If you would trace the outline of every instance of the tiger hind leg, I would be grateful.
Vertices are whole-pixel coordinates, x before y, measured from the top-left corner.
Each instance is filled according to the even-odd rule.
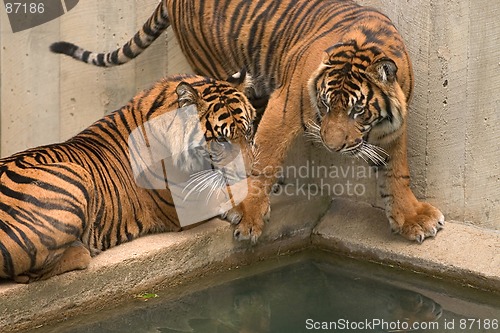
[[[40,280],[44,280],[57,275],[63,274],[63,273],[75,270],[82,270],[87,268],[90,262],[91,257],[90,252],[80,241],[74,241],[60,256],[60,258],[55,259],[54,264],[41,271],[33,272],[29,272],[19,275],[14,278],[15,282],[24,284]]]

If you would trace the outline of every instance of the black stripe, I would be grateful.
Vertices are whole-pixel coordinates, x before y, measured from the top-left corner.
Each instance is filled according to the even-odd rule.
[[[91,53],[92,52],[86,51],[84,51],[82,55],[81,60],[88,63],[89,57]]]
[[[129,40],[129,42],[125,44],[122,48],[123,53],[127,58],[132,59],[136,57],[138,55],[134,53],[131,48],[131,44]]]
[[[394,116],[392,111],[392,107],[390,99],[388,95],[382,92],[381,93],[382,97],[384,101],[385,107],[385,109],[387,113],[386,119],[390,122],[392,123]]]
[[[144,49],[148,46],[148,43],[144,44],[143,43],[141,39],[140,33],[136,33],[133,38],[134,42],[139,48]]]
[[[12,257],[10,253],[6,247],[4,246],[2,242],[0,242],[0,252],[3,258],[3,271],[4,273],[12,278],[14,277],[14,267]],[[1,227],[2,221],[0,221],[0,229]]]
[[[230,118],[230,114],[227,112],[225,112],[218,116],[218,121],[222,121],[226,119]]]
[[[168,87],[164,86],[162,90],[158,94],[155,99],[145,117],[148,120],[152,117],[157,110],[164,105],[167,98],[167,91]]]
[[[119,64],[119,50],[116,50],[112,52],[110,56],[110,62],[114,64]]]
[[[105,54],[103,53],[99,53],[94,61],[94,64],[100,66],[105,66]]]

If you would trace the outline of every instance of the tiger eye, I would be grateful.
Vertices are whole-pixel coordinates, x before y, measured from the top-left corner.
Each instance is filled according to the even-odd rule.
[[[354,110],[356,114],[360,114],[364,113],[365,109],[364,105],[360,104],[356,104],[353,106],[353,110]]]

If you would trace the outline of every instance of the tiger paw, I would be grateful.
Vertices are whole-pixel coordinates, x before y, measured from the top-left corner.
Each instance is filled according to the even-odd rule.
[[[394,209],[389,219],[392,231],[399,234],[408,239],[419,243],[423,242],[425,238],[436,236],[437,232],[442,229],[443,229],[445,221],[444,216],[440,211],[429,203],[421,202],[417,202],[413,210],[401,212]]]
[[[265,223],[269,222],[270,214],[270,205],[268,199],[264,198],[263,200],[255,202],[254,200],[248,200],[244,201],[237,207],[228,213],[229,220],[236,225],[233,235],[236,240],[241,241],[250,240],[252,244],[255,244],[262,233]]]

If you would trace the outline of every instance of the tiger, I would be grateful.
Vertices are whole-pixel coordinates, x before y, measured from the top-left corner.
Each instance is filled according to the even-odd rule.
[[[180,230],[179,217],[173,199],[173,193],[164,171],[167,158],[178,168],[169,168],[188,174],[200,169],[197,165],[210,164],[208,168],[221,168],[234,158],[233,147],[239,152],[246,172],[250,172],[256,152],[252,145],[255,110],[243,92],[245,85],[252,82],[244,70],[225,81],[193,75],[179,75],[162,79],[149,89],[139,93],[124,106],[104,117],[65,142],[33,148],[0,159],[0,277],[23,283],[46,279],[68,271],[86,269],[92,257],[105,250],[147,234]],[[167,152],[163,160],[154,157],[149,160],[147,147],[153,147],[153,141],[160,145],[153,154],[160,158],[161,148]],[[213,178],[205,179],[197,177],[196,181],[214,189]],[[176,121],[189,111],[195,115],[183,122]],[[180,149],[187,142],[193,148],[185,151]],[[160,168],[155,168],[152,162],[158,161]],[[147,144],[143,146],[137,143],[141,139]],[[182,179],[176,176],[174,182]]]
[[[259,148],[260,157],[252,172],[251,189],[245,200],[227,214],[227,218],[235,224],[234,235],[236,239],[256,242],[270,216],[269,196],[280,168],[294,140],[304,133],[319,143],[328,151],[365,159],[379,168],[378,186],[391,230],[411,241],[422,243],[426,238],[433,237],[444,227],[445,219],[441,211],[429,203],[418,200],[410,187],[410,174],[407,158],[407,129],[408,109],[414,86],[414,75],[410,58],[402,37],[389,18],[377,10],[348,0],[277,0],[273,1],[213,0],[163,0],[135,36],[119,49],[106,53],[91,52],[69,42],[58,42],[51,45],[51,50],[97,66],[110,66],[123,64],[137,56],[171,25],[188,62],[196,73],[221,78],[243,66],[253,75],[254,86],[251,92],[253,98],[266,101],[263,113],[255,134],[255,145]]]

